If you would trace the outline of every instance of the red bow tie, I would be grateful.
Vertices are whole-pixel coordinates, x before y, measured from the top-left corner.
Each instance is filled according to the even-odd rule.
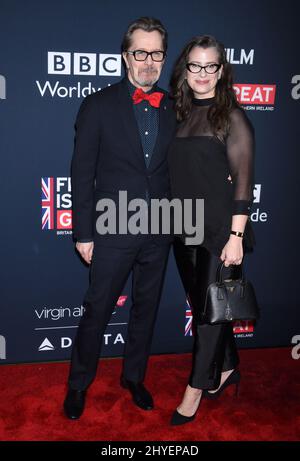
[[[134,104],[137,104],[144,100],[147,100],[151,106],[158,108],[160,107],[161,99],[163,98],[164,94],[165,93],[159,92],[154,92],[150,94],[145,93],[141,88],[136,88],[136,89],[133,94],[132,97]]]

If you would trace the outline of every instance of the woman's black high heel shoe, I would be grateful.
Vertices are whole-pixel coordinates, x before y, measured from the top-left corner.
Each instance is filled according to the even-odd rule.
[[[213,393],[206,390],[203,391],[202,397],[208,399],[216,399],[219,397],[226,387],[230,386],[230,385],[234,384],[236,385],[235,394],[236,398],[238,396],[239,388],[240,381],[241,377],[240,373],[238,369],[235,369],[229,376],[226,380],[220,387],[217,392],[213,392]]]
[[[204,392],[202,392],[197,410],[195,412],[192,416],[185,416],[181,414],[176,410],[175,411],[172,416],[170,423],[172,425],[180,425],[188,423],[193,421],[195,418],[200,405],[203,393]]]
[[[175,411],[172,416],[170,423],[172,425],[180,425],[185,424],[194,420],[196,415],[196,413],[193,415],[189,417],[190,416],[185,416],[181,414],[176,410]]]

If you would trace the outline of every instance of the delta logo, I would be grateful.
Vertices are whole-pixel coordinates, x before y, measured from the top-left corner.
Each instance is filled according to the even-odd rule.
[[[274,110],[276,91],[276,84],[234,84],[234,88],[239,103],[244,106],[245,110],[251,110],[272,111]]]
[[[67,336],[68,337],[55,338],[50,341],[48,337],[44,338],[38,347],[38,351],[41,352],[56,351],[54,350],[61,349],[70,348],[73,342],[73,339]],[[35,311],[39,319],[46,319],[55,320],[64,319],[72,316],[71,308],[64,308],[63,307],[51,309],[44,308],[39,312]],[[123,334],[119,332],[120,333],[104,333],[104,344],[107,345],[120,343],[125,344]],[[116,303],[114,313],[115,315],[119,308],[124,308],[129,295],[120,295]],[[5,357],[5,338],[0,335],[0,359]],[[82,316],[84,309],[81,305],[80,311]],[[69,327],[64,328],[72,328],[76,325]],[[115,325],[121,325],[116,323],[115,323]],[[125,322],[124,325],[128,325]]]
[[[71,191],[71,179],[68,177],[41,177],[41,206],[42,230],[57,230],[57,234],[72,234],[72,213],[71,206],[72,208]]]
[[[52,343],[51,343],[47,337],[43,340],[43,341],[38,348],[39,352],[44,351],[51,351],[55,350],[55,348]]]

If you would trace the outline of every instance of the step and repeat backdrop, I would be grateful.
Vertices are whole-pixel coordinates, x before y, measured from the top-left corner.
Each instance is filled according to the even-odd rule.
[[[287,346],[300,340],[299,299],[297,283],[299,244],[299,154],[300,74],[299,46],[297,34],[300,9],[296,1],[287,1],[275,7],[273,2],[231,0],[208,2],[190,0],[152,1],[51,0],[35,1],[0,0],[0,105],[1,199],[0,364],[70,359],[73,338],[83,310],[81,305],[88,283],[89,272],[75,252],[72,237],[72,205],[70,170],[74,136],[74,121],[80,104],[85,96],[117,82],[124,76],[120,50],[121,41],[128,24],[138,16],[155,16],[163,22],[169,33],[168,56],[159,85],[167,89],[173,64],[181,49],[192,36],[200,34],[213,34],[225,44],[228,59],[234,67],[235,87],[239,99],[255,127],[256,141],[255,197],[251,216],[257,241],[256,249],[245,261],[247,276],[254,284],[261,309],[261,320],[255,325],[249,322],[237,323],[234,328],[239,348]],[[151,353],[177,353],[191,351],[193,341],[191,325],[192,318],[171,251]],[[123,351],[131,302],[131,277],[121,293],[103,340],[102,356],[121,356]]]

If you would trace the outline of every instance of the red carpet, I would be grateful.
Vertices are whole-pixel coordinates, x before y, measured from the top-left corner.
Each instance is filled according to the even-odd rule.
[[[119,383],[121,359],[101,360],[97,379],[89,390],[85,413],[79,421],[70,421],[65,418],[61,410],[66,388],[65,384],[68,372],[68,363],[58,363],[23,365],[0,365],[0,441],[28,440],[61,441],[133,441],[164,441],[296,441],[300,441],[300,360],[292,360],[290,348],[276,349],[240,350],[242,379],[239,398],[233,397],[233,388],[227,388],[221,398],[216,401],[203,400],[196,419],[193,423],[174,428],[169,425],[170,416],[179,403],[186,384],[191,362],[191,354],[154,356],[150,359],[146,384],[151,391],[155,401],[155,410],[146,413],[134,406],[127,391],[120,388]]]

